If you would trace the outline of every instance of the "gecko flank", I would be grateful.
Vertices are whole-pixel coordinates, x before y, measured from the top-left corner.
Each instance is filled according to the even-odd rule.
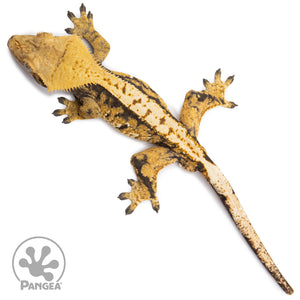
[[[127,180],[132,190],[118,195],[121,200],[129,199],[131,203],[126,210],[126,214],[131,214],[142,201],[150,200],[155,211],[159,211],[159,202],[156,195],[157,189],[157,177],[160,170],[171,163],[178,162],[187,170],[193,172],[199,171],[207,180],[219,196],[240,231],[263,264],[286,293],[292,294],[293,290],[278,269],[256,233],[229,183],[220,170],[209,157],[197,139],[201,119],[206,111],[217,106],[232,108],[237,105],[232,102],[225,100],[225,90],[233,81],[233,76],[228,77],[226,81],[221,81],[221,70],[216,71],[214,82],[203,81],[205,89],[201,91],[190,91],[186,94],[179,120],[172,115],[164,101],[145,82],[126,74],[112,71],[105,68],[102,64],[110,49],[110,44],[94,29],[92,13],[86,13],[85,5],[81,5],[80,10],[81,15],[78,19],[73,13],[68,12],[68,16],[74,24],[74,28],[65,29],[69,36],[54,36],[49,33],[39,33],[35,35],[16,35],[11,37],[8,42],[8,46],[12,54],[18,61],[34,78],[37,82],[51,91],[66,90],[74,95],[74,100],[69,100],[63,97],[58,98],[60,103],[64,104],[65,108],[53,111],[55,116],[66,116],[62,122],[67,124],[77,120],[96,118],[102,118],[122,133],[134,138],[154,144],[150,148],[132,156],[131,163],[137,175],[137,180]],[[82,40],[83,38],[91,45],[92,54],[86,47]]]

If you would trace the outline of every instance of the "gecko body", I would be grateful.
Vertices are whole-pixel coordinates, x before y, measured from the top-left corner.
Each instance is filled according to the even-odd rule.
[[[150,200],[155,211],[159,211],[159,202],[156,196],[157,186],[157,175],[160,170],[171,163],[178,162],[187,170],[192,172],[199,171],[207,180],[219,196],[242,234],[267,269],[286,293],[292,294],[293,290],[277,268],[255,231],[228,181],[219,169],[209,157],[204,148],[197,139],[201,118],[207,110],[217,106],[232,108],[237,105],[232,102],[225,100],[225,90],[233,81],[233,75],[223,82],[221,78],[221,70],[216,71],[214,82],[203,81],[205,88],[202,92],[190,91],[186,94],[179,121],[172,115],[164,101],[143,81],[126,74],[112,71],[105,68],[102,64],[110,49],[108,42],[94,29],[92,13],[87,14],[83,4],[80,9],[81,15],[78,19],[69,11],[68,15],[75,27],[66,29],[70,36],[54,36],[49,33],[40,33],[36,35],[20,35],[12,36],[8,42],[8,46],[14,56],[41,85],[47,87],[49,91],[64,90],[70,91],[74,96],[74,100],[69,100],[60,96],[58,101],[66,106],[53,112],[55,116],[67,115],[62,122],[67,124],[75,120],[101,118],[105,120],[122,133],[134,138],[154,144],[153,147],[132,156],[131,163],[136,173],[138,180],[128,180],[131,191],[118,195],[121,200],[130,199],[131,203],[126,210],[126,214],[131,214],[142,201]],[[81,39],[87,40],[91,46],[93,51],[91,54]]]

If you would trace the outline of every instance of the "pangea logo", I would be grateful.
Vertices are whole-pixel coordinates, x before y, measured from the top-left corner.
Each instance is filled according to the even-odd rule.
[[[22,242],[15,251],[12,262],[14,274],[19,281],[21,290],[60,290],[62,285],[61,280],[65,270],[66,262],[64,254],[61,248],[57,243],[50,239],[45,237],[32,237]]]

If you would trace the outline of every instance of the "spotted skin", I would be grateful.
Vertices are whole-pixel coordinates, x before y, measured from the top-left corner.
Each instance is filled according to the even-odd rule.
[[[131,163],[137,175],[138,181],[136,181],[131,179],[127,181],[132,188],[131,193],[122,193],[118,196],[121,200],[130,199],[132,203],[126,210],[126,214],[131,214],[134,210],[142,201],[150,200],[153,208],[157,213],[159,209],[159,202],[156,196],[157,188],[157,176],[160,170],[172,163],[178,161],[178,155],[171,150],[166,147],[155,146],[136,154],[132,156]]]
[[[66,89],[74,95],[74,100],[69,100],[61,96],[58,101],[66,107],[53,111],[55,116],[67,115],[62,122],[67,124],[77,120],[97,118],[102,118],[122,133],[134,138],[154,144],[155,146],[132,156],[131,163],[137,176],[137,181],[131,179],[128,182],[131,187],[131,192],[124,192],[119,195],[120,200],[130,199],[131,203],[126,210],[127,214],[131,214],[142,201],[150,200],[155,211],[159,211],[159,203],[156,195],[157,189],[157,177],[160,170],[170,164],[176,162],[180,163],[186,170],[193,172],[198,171],[205,177],[219,196],[240,231],[266,268],[287,294],[292,294],[293,290],[278,269],[259,238],[236,196],[230,184],[220,170],[208,156],[205,149],[198,142],[197,137],[201,120],[206,111],[217,106],[232,108],[236,106],[233,102],[225,101],[225,90],[233,82],[233,76],[228,77],[223,83],[221,79],[221,70],[216,71],[214,81],[203,80],[205,89],[200,92],[190,90],[186,95],[180,115],[179,121],[172,115],[164,101],[144,82],[127,74],[110,71],[101,64],[109,52],[110,47],[108,43],[94,28],[91,12],[87,13],[83,4],[80,8],[80,17],[76,18],[73,13],[68,12],[68,16],[74,24],[74,28],[65,29],[72,36],[62,37],[56,37],[47,33],[40,33],[35,36],[12,36],[7,44],[15,58],[22,64],[38,83],[50,90]],[[80,39],[85,39],[91,46],[92,54],[88,51]]]

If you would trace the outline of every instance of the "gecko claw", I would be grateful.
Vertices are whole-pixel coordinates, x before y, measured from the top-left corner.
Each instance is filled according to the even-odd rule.
[[[128,179],[128,184],[131,186],[133,186],[136,181],[132,179]]]
[[[72,21],[72,19],[76,18],[75,17],[74,13],[73,13],[69,11],[67,13],[68,18]]]
[[[126,195],[126,193],[122,193],[117,197],[121,200],[125,200],[128,199]]]
[[[85,13],[86,12],[86,8],[84,4],[82,3],[80,7],[80,11],[81,13]]]
[[[215,73],[215,81],[217,81],[221,79],[221,69],[219,68]]]
[[[234,75],[233,75],[231,76],[230,76],[226,79],[225,84],[226,88],[228,86],[232,83],[234,79]]]
[[[229,108],[233,108],[239,105],[237,105],[237,104],[233,102],[229,102],[230,106]]]
[[[68,100],[66,98],[62,97],[58,97],[58,102],[62,104],[66,105],[66,104]]]
[[[153,203],[152,206],[153,210],[157,212],[155,213],[158,213],[160,208],[159,203],[154,205]]]
[[[87,17],[89,19],[93,19],[93,15],[89,10]]]
[[[125,214],[128,215],[129,215],[133,213],[134,209],[132,209],[131,205],[127,207],[125,211]]]
[[[57,109],[58,110],[54,110],[52,114],[55,116],[60,116],[65,114],[65,110]]]
[[[75,33],[74,32],[74,29],[72,28],[67,28],[65,29],[66,33],[71,34]]]
[[[63,124],[67,124],[71,123],[71,119],[69,117],[65,117],[67,118],[64,118],[62,122]]]
[[[203,79],[203,83],[205,87],[205,88],[209,88],[210,83],[207,79]]]

